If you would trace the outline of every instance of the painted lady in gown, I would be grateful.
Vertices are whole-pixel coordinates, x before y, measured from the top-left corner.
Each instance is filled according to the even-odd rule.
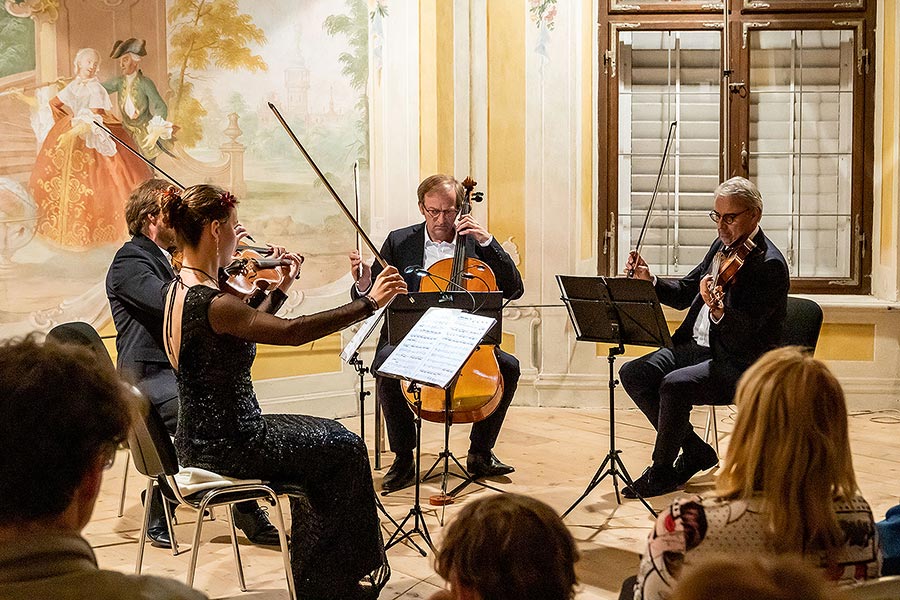
[[[101,245],[121,242],[127,235],[124,216],[124,205],[131,191],[151,176],[151,169],[129,151],[121,149],[111,137],[93,124],[101,123],[133,147],[138,147],[113,114],[109,95],[97,78],[100,62],[99,52],[91,48],[83,48],[77,52],[75,59],[75,78],[50,101],[55,123],[45,139],[35,162],[29,184],[38,210],[36,234],[53,246],[72,251],[87,250]]]

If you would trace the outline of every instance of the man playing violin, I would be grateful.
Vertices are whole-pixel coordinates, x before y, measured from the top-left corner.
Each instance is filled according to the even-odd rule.
[[[425,222],[390,232],[383,245],[380,255],[402,273],[410,292],[418,292],[424,271],[441,259],[454,257],[457,235],[465,235],[467,255],[483,260],[494,272],[499,289],[507,299],[518,299],[524,292],[522,279],[512,259],[491,234],[469,214],[458,218],[459,210],[464,198],[463,186],[451,176],[439,174],[424,179],[417,188],[418,205]],[[393,463],[383,479],[382,488],[386,491],[395,491],[413,484],[417,476],[413,455],[415,444],[414,416],[402,392],[399,380],[378,376],[376,380],[376,398],[382,403],[391,448],[395,455]],[[505,388],[498,407],[488,418],[472,425],[466,470],[475,477],[489,477],[510,474],[514,469],[498,460],[493,450],[508,408],[514,395],[520,373],[518,359],[498,348],[497,357]],[[362,262],[358,252],[350,253],[351,271],[357,283],[350,289],[353,298],[366,293],[382,268],[377,261],[372,267]],[[373,364],[373,371],[382,364],[393,349],[382,330]]]
[[[163,322],[164,288],[175,276],[171,262],[176,243],[175,231],[163,222],[160,213],[160,197],[172,184],[160,179],[149,179],[134,190],[126,203],[125,216],[131,239],[118,250],[109,268],[106,279],[106,291],[116,329],[117,369],[121,376],[140,390],[157,410],[171,435],[175,435],[179,408],[178,388],[175,373],[166,356],[163,343]],[[235,523],[253,543],[263,545],[279,545],[278,531],[254,500],[236,505]],[[165,521],[160,490],[156,487],[152,496],[148,537],[156,546],[170,547],[171,542]],[[240,226],[236,233],[243,238],[247,234]]]
[[[687,315],[672,337],[674,349],[664,348],[624,364],[618,375],[624,388],[658,432],[650,465],[631,487],[623,489],[625,497],[651,497],[669,493],[681,488],[696,473],[713,467],[719,462],[715,450],[694,432],[689,419],[692,405],[721,405],[731,403],[740,375],[764,352],[780,344],[785,316],[789,279],[788,267],[782,254],[759,227],[763,204],[758,188],[744,177],[733,177],[715,189],[715,209],[708,214],[717,225],[718,238],[711,246],[702,262],[682,279],[661,279],[653,275],[644,259],[631,251],[624,270],[637,278],[652,281],[661,302],[679,310],[689,308]],[[715,264],[743,246],[748,251],[740,269],[726,285],[713,285],[719,273],[712,273]]]

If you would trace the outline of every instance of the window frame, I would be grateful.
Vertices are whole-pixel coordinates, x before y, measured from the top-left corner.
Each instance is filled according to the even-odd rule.
[[[761,17],[759,10],[745,13],[741,9],[748,0],[729,0],[731,4],[728,30],[731,60],[731,84],[750,81],[750,44],[743,45],[744,34],[764,23],[767,30],[794,30],[853,29],[857,63],[853,84],[852,156],[850,270],[847,278],[809,277],[792,277],[791,293],[868,294],[871,290],[871,268],[873,217],[874,101],[875,75],[868,57],[874,55],[874,3],[870,2],[864,10],[832,14],[766,13]],[[599,242],[597,268],[599,274],[614,275],[620,272],[630,248],[617,248],[619,214],[618,197],[619,110],[617,60],[619,30],[708,30],[722,27],[721,14],[649,13],[613,14],[606,8],[616,0],[601,3],[598,30],[600,77],[598,93],[598,220]],[[720,145],[729,155],[730,175],[749,176],[749,161],[741,162],[742,141],[749,153],[750,143],[750,90],[747,86],[745,96],[720,90],[720,97],[728,97],[720,103]],[[724,142],[725,102],[729,102],[731,140],[727,148]],[[726,179],[721,160],[719,170],[720,179]],[[801,6],[800,2],[779,2],[779,4]]]

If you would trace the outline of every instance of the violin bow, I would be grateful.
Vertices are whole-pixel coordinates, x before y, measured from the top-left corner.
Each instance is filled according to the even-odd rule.
[[[349,210],[320,169],[289,126],[277,108],[272,102],[268,102],[268,106],[293,142],[301,152],[320,180],[336,202],[345,216],[354,226],[359,236],[365,243],[383,268],[387,268],[388,264]]]
[[[355,208],[356,218],[358,222],[360,214],[359,176],[359,160],[356,160],[353,165],[354,186]],[[358,233],[356,241],[356,250],[360,257],[362,257],[361,248],[362,242],[361,237]],[[358,270],[359,276],[362,276],[363,270],[363,265],[361,261]]]
[[[638,239],[634,252],[639,257],[643,240],[658,192],[665,167],[668,157],[669,149],[674,136],[677,125],[677,121],[672,121],[670,124],[666,143],[655,186],[645,218]],[[635,269],[633,268],[628,271],[627,277],[633,278]]]
[[[187,188],[179,182],[165,171],[154,163],[145,157],[139,152],[133,148],[126,142],[101,123],[93,121],[94,125],[95,125],[104,131],[123,147],[146,164],[153,170],[159,173],[165,177],[176,186],[183,190]]]
[[[177,187],[183,190],[187,188],[160,167],[145,157],[126,142],[102,124],[96,121],[92,121],[95,125],[104,131],[123,147],[146,164],[153,170],[162,175]],[[248,234],[245,238],[255,243],[255,239]]]

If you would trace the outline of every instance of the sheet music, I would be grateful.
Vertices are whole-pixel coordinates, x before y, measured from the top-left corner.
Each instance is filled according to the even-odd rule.
[[[385,312],[387,306],[379,309],[364,321],[362,323],[360,327],[352,338],[341,352],[340,357],[344,362],[349,362],[360,347],[374,330],[377,324]]]
[[[431,307],[420,319],[379,369],[379,373],[446,388],[479,343],[495,322],[493,318],[464,312],[460,309],[439,308]]]

